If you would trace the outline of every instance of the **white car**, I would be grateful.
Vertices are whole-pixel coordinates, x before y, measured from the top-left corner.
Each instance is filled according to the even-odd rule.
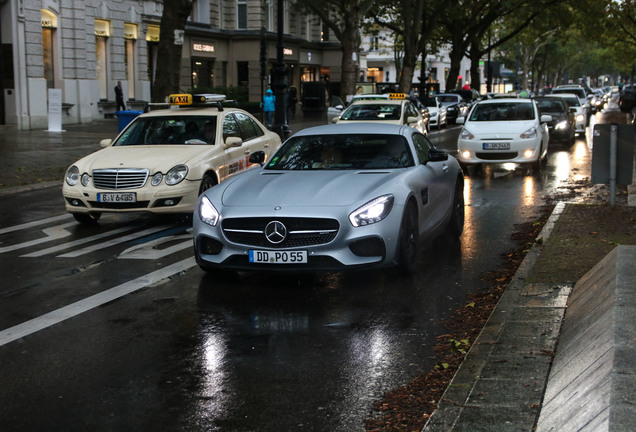
[[[464,125],[458,138],[458,157],[460,164],[465,165],[487,163],[529,163],[536,167],[540,167],[541,163],[547,156],[549,137],[547,122],[553,119],[548,115],[540,115],[536,103],[530,99],[492,99],[478,102],[470,111],[467,117],[458,117],[458,123]]]
[[[547,98],[559,98],[563,100],[568,104],[569,108],[574,110],[575,120],[575,133],[584,136],[586,133],[586,127],[588,123],[587,111],[584,105],[576,94],[572,93],[552,93],[545,96]]]
[[[372,122],[377,122],[389,124],[407,125],[416,129],[427,136],[428,133],[426,123],[422,116],[421,112],[415,107],[413,103],[405,99],[391,99],[387,100],[359,100],[352,102],[346,110],[339,116],[333,119],[333,123]]]
[[[430,114],[429,123],[430,128],[436,126],[439,130],[444,124],[444,126],[448,124],[447,119],[447,110],[445,106],[435,97],[429,97],[424,100],[424,105],[427,106]]]
[[[252,166],[249,162],[250,154],[261,152],[265,159],[281,145],[280,136],[270,131],[249,113],[240,109],[222,106],[223,95],[171,95],[170,100],[176,105],[200,105],[194,108],[162,109],[137,116],[114,140],[108,138],[100,143],[104,148],[81,159],[68,168],[63,185],[63,195],[67,211],[80,223],[95,223],[104,212],[148,212],[160,214],[192,214],[197,197],[208,188]]]

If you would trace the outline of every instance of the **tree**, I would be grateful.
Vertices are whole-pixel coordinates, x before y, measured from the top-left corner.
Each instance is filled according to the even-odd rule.
[[[164,0],[163,4],[164,6],[160,26],[160,39],[158,47],[158,58],[162,60],[157,62],[157,68],[155,74],[155,78],[152,90],[152,102],[164,102],[166,97],[170,94],[179,92],[179,86],[181,66],[182,44],[175,43],[175,33],[180,31],[182,36],[186,22],[192,10],[193,5],[193,1],[189,0]]]
[[[358,78],[359,67],[357,61],[361,43],[359,31],[366,13],[372,6],[375,0],[325,0],[318,2],[314,0],[297,0],[297,7],[307,10],[318,16],[329,28],[340,42],[342,54],[341,97],[355,94],[355,85]]]

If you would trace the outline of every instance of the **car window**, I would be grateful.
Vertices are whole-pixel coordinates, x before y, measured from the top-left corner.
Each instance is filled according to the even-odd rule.
[[[243,141],[247,141],[254,138],[264,135],[264,133],[262,130],[255,122],[252,118],[245,114],[240,112],[237,112],[233,114],[238,122],[242,137]]]
[[[399,120],[401,116],[401,106],[394,104],[353,104],[342,114],[341,119],[344,120]]]
[[[418,159],[421,164],[426,163],[429,159],[429,154],[430,150],[434,147],[432,143],[428,140],[428,138],[421,134],[417,133],[413,135],[413,141],[416,151]]]
[[[418,112],[412,103],[407,103],[406,106],[406,115],[408,116],[412,116],[416,117],[420,114]]]
[[[238,123],[233,115],[226,115],[223,121],[223,141],[225,142],[228,137],[237,137],[241,138],[241,134],[240,129]]]
[[[415,165],[413,157],[406,140],[402,135],[343,134],[341,135],[326,135],[298,136],[289,138],[275,154],[264,169],[285,170],[346,170],[403,168]]]
[[[545,100],[536,100],[539,110],[542,112],[563,112],[567,110],[567,106],[564,106],[563,102],[558,100],[550,100],[545,99]]]
[[[496,103],[478,104],[471,112],[469,117],[470,121],[513,121],[530,120],[534,119],[534,111],[532,105],[528,102],[523,103]]]
[[[186,145],[195,145],[214,144],[214,139],[216,128],[216,116],[153,116],[145,117],[141,116],[136,118],[120,137],[113,144],[113,146],[152,145],[163,145],[167,144]],[[206,139],[206,127],[210,138]]]

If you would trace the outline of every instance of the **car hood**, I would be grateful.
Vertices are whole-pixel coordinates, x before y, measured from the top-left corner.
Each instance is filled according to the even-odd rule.
[[[255,170],[238,176],[232,180],[221,183],[225,188],[222,195],[222,202],[224,206],[281,206],[285,205],[306,206],[326,205],[335,206],[345,206],[372,199],[386,192],[383,187],[402,170],[352,171],[279,171]]]
[[[536,126],[536,122],[533,120],[529,120],[525,121],[507,121],[485,122],[468,122],[464,127],[474,135],[477,136],[489,136],[496,137],[500,135],[503,137],[509,136],[512,134],[521,134],[532,127]]]
[[[212,151],[214,147],[207,145],[181,145],[177,146],[165,145],[154,145],[152,146],[110,146],[89,155],[81,159],[76,163],[82,172],[90,172],[96,169],[119,168],[145,168],[157,171],[166,172],[177,164],[186,164],[193,159]]]

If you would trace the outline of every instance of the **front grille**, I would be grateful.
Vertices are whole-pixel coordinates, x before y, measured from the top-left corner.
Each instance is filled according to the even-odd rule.
[[[491,153],[481,152],[477,152],[476,157],[483,160],[505,160],[514,159],[518,156],[518,152],[495,152]]]
[[[284,248],[303,247],[328,243],[334,239],[337,234],[339,227],[338,221],[333,219],[311,218],[233,218],[222,221],[222,227],[224,234],[228,240],[234,243],[257,247]],[[287,235],[284,241],[277,244],[272,243],[265,237],[265,229],[268,223],[275,220],[284,224],[287,230]]]
[[[149,173],[148,169],[99,169],[92,172],[94,186],[99,189],[108,189],[112,190],[125,189],[133,189],[143,187],[147,180]]]

